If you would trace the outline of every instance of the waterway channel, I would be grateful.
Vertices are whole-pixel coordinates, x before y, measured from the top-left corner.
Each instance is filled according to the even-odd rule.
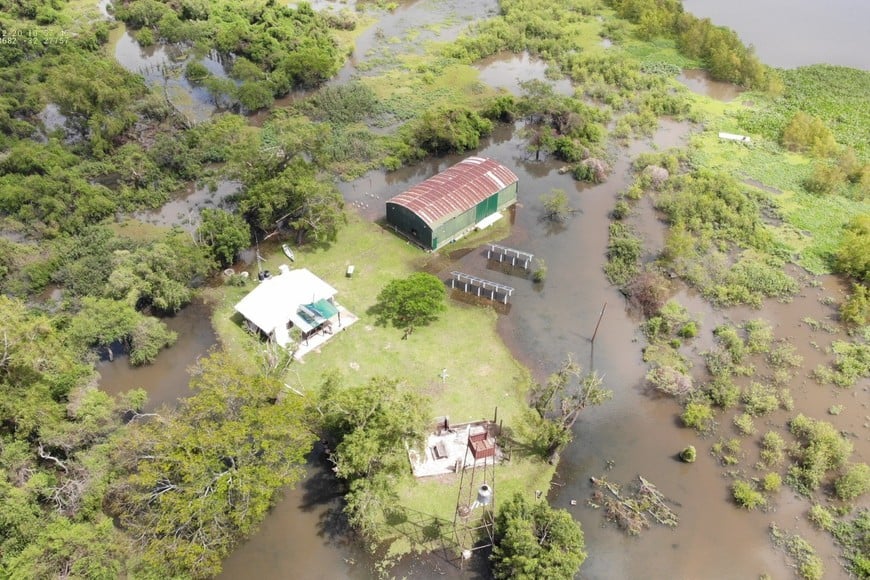
[[[547,261],[549,275],[543,286],[492,268],[480,250],[461,257],[458,269],[515,286],[512,309],[499,319],[499,332],[516,356],[541,380],[570,352],[582,364],[603,374],[615,398],[602,407],[586,413],[575,427],[575,439],[563,455],[549,500],[557,507],[566,508],[583,524],[589,556],[581,571],[586,578],[751,578],[765,572],[778,579],[792,576],[782,556],[771,549],[766,530],[770,520],[798,531],[819,549],[830,578],[844,576],[829,538],[810,529],[801,518],[805,503],[782,491],[772,512],[746,513],[731,504],[724,470],[705,454],[711,444],[678,424],[679,406],[671,400],[654,398],[644,389],[643,338],[637,331],[639,319],[626,309],[622,295],[608,283],[603,273],[610,211],[619,192],[629,184],[629,160],[640,151],[681,145],[691,127],[665,119],[654,137],[614,151],[614,171],[606,184],[585,186],[558,172],[559,163],[533,161],[511,129],[503,126],[475,152],[509,165],[520,178],[520,204],[511,236],[503,243],[531,252]],[[333,480],[318,465],[315,454],[308,478],[293,490],[288,490],[255,535],[225,561],[222,578],[372,578],[371,562],[349,538],[337,515],[340,507]],[[131,370],[123,360],[100,365],[101,387],[115,394],[141,385],[151,393],[151,406],[170,404],[187,393],[186,368],[215,342],[206,306],[192,305],[168,322],[181,336],[178,344],[161,355],[153,366]],[[775,323],[777,335],[788,337],[805,358],[807,370],[826,359],[822,351],[837,335],[821,335],[800,322],[806,315],[825,321],[835,314],[823,298],[841,298],[843,289],[835,278],[823,278],[811,285],[791,304],[767,303],[760,312],[746,309],[714,310],[690,291],[681,289],[677,299],[702,318],[703,328],[711,328],[720,321],[763,317]],[[584,505],[590,493],[589,477],[605,474],[613,481],[628,482],[640,474],[654,482],[676,505],[682,522],[677,529],[655,528],[635,539],[603,523],[601,513]],[[372,221],[382,217],[384,200],[456,162],[461,156],[432,159],[390,173],[376,172],[339,187],[354,210]],[[492,13],[497,3],[490,1],[455,5],[467,7],[458,19],[429,1],[408,2],[378,25],[381,34],[362,37],[355,53],[361,59],[377,53],[379,38],[405,37],[409,21],[417,28],[440,22],[444,32],[453,35],[461,23]],[[516,92],[519,81],[544,77],[544,65],[525,56],[504,56],[480,65],[483,81]],[[540,196],[557,187],[566,191],[577,212],[564,227],[554,228],[541,220]],[[819,418],[832,392],[801,376],[792,387],[796,409]],[[477,575],[450,567],[436,557],[407,559],[393,573],[424,578]],[[650,203],[643,202],[632,219],[651,244],[660,245],[664,231]],[[857,401],[846,401],[846,412],[835,418],[823,417],[844,431],[859,432],[865,408]],[[687,70],[682,81],[689,86],[726,100],[737,96],[733,88],[712,85]],[[690,443],[699,447],[699,462],[690,467],[677,461],[674,454]],[[836,51],[816,37],[808,37],[820,60],[839,62]],[[593,350],[589,339],[604,303],[608,307]],[[856,442],[855,461],[868,461],[867,441]],[[352,78],[359,59],[343,69],[336,83]],[[774,14],[757,12],[772,29],[781,26]],[[787,415],[779,413],[769,420],[781,426]],[[175,209],[160,218],[171,223]],[[704,0],[688,0],[687,9]]]

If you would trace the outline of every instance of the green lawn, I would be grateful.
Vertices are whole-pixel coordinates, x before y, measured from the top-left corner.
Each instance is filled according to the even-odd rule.
[[[317,351],[307,354],[301,363],[293,363],[285,381],[302,392],[311,393],[326,370],[338,369],[349,386],[365,382],[374,376],[399,377],[430,397],[433,417],[447,415],[453,423],[492,417],[496,407],[506,427],[511,426],[527,406],[524,397],[530,374],[511,355],[496,332],[497,315],[493,310],[448,300],[448,308],[434,324],[416,329],[405,341],[401,329],[377,326],[368,311],[387,282],[448,259],[438,254],[428,254],[376,225],[352,217],[334,245],[324,249],[297,248],[295,267],[306,267],[338,290],[336,300],[361,318]],[[448,477],[416,482],[409,476],[399,491],[403,517],[386,518],[383,536],[397,541],[390,551],[400,553],[419,543],[408,541],[408,518],[424,519],[431,525],[432,538],[439,522],[452,522],[459,481]],[[213,323],[225,347],[245,357],[262,348],[262,343],[243,331],[231,307],[254,286],[252,281],[245,287],[222,286],[208,291],[216,302]],[[505,498],[518,489],[532,494],[535,489],[547,490],[554,468],[544,463],[514,456],[513,461],[497,469],[499,497]],[[278,247],[261,245],[261,252],[267,259],[263,267],[274,272],[287,260]],[[480,233],[450,249],[458,249],[496,235],[505,235],[508,226],[503,224],[498,228]],[[356,266],[352,279],[345,276],[349,264]],[[447,368],[448,378],[442,382],[441,369]]]

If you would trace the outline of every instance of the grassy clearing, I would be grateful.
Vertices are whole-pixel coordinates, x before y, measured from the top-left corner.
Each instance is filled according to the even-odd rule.
[[[815,274],[830,273],[830,257],[842,238],[842,226],[856,216],[870,212],[870,202],[853,200],[837,195],[819,195],[807,193],[802,185],[812,172],[811,160],[805,156],[785,151],[777,144],[762,138],[750,146],[720,140],[717,134],[719,130],[737,130],[731,119],[711,120],[710,130],[693,136],[691,143],[693,163],[723,171],[745,180],[753,180],[780,190],[780,194],[767,192],[767,197],[786,223],[776,228],[777,239],[785,243],[797,256],[797,263]]]
[[[360,384],[377,375],[403,378],[431,398],[433,415],[449,415],[453,423],[490,417],[498,406],[498,417],[510,426],[527,407],[524,394],[529,380],[528,371],[513,359],[494,329],[497,315],[493,310],[449,301],[447,311],[432,325],[418,328],[407,340],[402,340],[402,330],[378,326],[367,311],[375,303],[379,292],[387,282],[448,259],[437,254],[426,254],[378,226],[353,216],[333,246],[319,249],[297,248],[295,267],[306,267],[339,290],[336,299],[361,319],[337,335],[319,351],[308,353],[301,363],[292,366],[286,378],[288,384],[310,394],[327,370],[338,368],[348,386]],[[459,481],[450,480],[408,481],[399,491],[401,515],[389,514],[384,521],[383,537],[399,540],[389,551],[394,554],[423,547],[419,536],[408,542],[409,530],[425,519],[428,540],[439,539],[439,521],[452,522]],[[243,330],[233,312],[233,305],[253,287],[251,282],[245,287],[221,286],[208,292],[218,300],[212,320],[225,347],[249,357],[261,344]],[[512,462],[498,468],[499,497],[507,497],[515,491],[547,490],[554,468],[541,462],[515,458]],[[261,252],[267,259],[262,267],[277,273],[279,264],[287,262],[279,248],[261,245]],[[498,235],[500,229],[476,233],[478,243],[485,236]],[[345,275],[348,264],[355,264],[355,275],[348,279]],[[443,381],[439,375],[445,367],[449,376]]]

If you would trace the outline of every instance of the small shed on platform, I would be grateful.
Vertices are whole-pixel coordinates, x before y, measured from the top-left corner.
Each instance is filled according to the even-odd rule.
[[[436,250],[466,234],[488,218],[517,202],[518,178],[510,169],[491,159],[473,156],[466,159],[385,202],[387,222],[400,232],[426,249]]]

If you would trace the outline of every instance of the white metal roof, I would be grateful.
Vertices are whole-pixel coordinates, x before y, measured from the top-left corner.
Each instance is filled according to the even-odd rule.
[[[235,305],[235,309],[265,333],[270,335],[278,326],[285,326],[292,318],[296,323],[297,313],[300,305],[314,302],[318,300],[332,298],[337,292],[334,288],[306,269],[293,269],[263,281]]]

